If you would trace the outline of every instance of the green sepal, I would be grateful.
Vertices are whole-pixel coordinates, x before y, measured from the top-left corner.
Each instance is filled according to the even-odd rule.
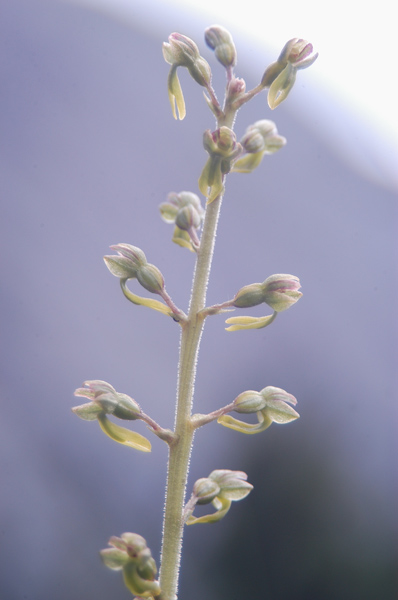
[[[123,550],[116,548],[106,548],[108,549],[101,550],[100,553],[101,558],[105,566],[113,570],[121,570],[126,564],[129,560],[129,556],[127,555],[125,550]]]
[[[108,255],[104,257],[104,261],[111,274],[119,278],[123,278],[127,279],[131,278],[135,278],[138,270],[135,266],[132,268],[131,260],[124,256],[114,256]]]
[[[261,317],[249,317],[251,316],[232,317],[228,318],[225,322],[230,326],[226,328],[226,331],[233,331],[255,329],[260,329],[265,327],[271,324],[277,316],[276,310],[272,315]]]
[[[179,209],[177,205],[173,205],[169,202],[165,202],[161,204],[160,204],[159,208],[161,216],[161,217],[165,222],[169,224],[174,223]]]
[[[266,416],[274,422],[279,424],[283,424],[288,423],[296,419],[300,416],[290,405],[285,402],[280,402],[282,401],[268,399],[266,409],[264,409],[263,414],[266,413]]]
[[[178,78],[177,71],[177,65],[172,65],[169,73],[168,80],[168,94],[174,118],[177,120],[176,105],[178,112],[178,117],[181,121],[185,118],[186,112],[185,103],[183,95],[181,86]]]
[[[187,231],[184,231],[177,226],[175,226],[172,239],[173,242],[180,246],[188,249],[193,252],[194,252],[192,245],[191,239]]]
[[[250,173],[261,164],[263,158],[264,152],[260,150],[260,152],[246,154],[245,156],[237,160],[233,165],[231,172],[242,173]]]
[[[141,435],[128,429],[119,426],[110,421],[105,414],[100,414],[97,418],[103,432],[109,437],[115,441],[122,444],[133,448],[140,451],[147,452],[151,452],[151,444],[148,439]]]
[[[267,415],[266,410],[257,412],[258,424],[251,424],[234,418],[228,415],[221,416],[217,422],[222,425],[228,428],[247,434],[254,434],[259,433],[267,429],[272,423],[272,419]]]
[[[82,419],[89,421],[96,420],[101,412],[103,412],[103,408],[97,404],[93,403],[94,402],[90,402],[82,405],[78,406],[72,408],[73,413]]]
[[[212,502],[213,506],[216,508],[216,512],[206,515],[199,517],[193,517],[192,515],[187,519],[186,524],[189,525],[201,523],[211,523],[216,522],[222,519],[227,513],[231,507],[232,501],[226,498],[222,498],[216,497]]]

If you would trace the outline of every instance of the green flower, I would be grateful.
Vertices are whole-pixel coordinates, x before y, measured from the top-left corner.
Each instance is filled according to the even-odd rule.
[[[144,452],[151,452],[151,444],[144,436],[123,427],[118,426],[107,418],[108,414],[123,420],[136,420],[141,418],[141,410],[138,404],[131,398],[125,394],[119,393],[108,383],[100,380],[94,380],[83,382],[85,387],[76,389],[74,396],[86,398],[89,402],[71,409],[80,418],[88,421],[97,420],[103,432],[109,437],[115,441],[122,444]]]

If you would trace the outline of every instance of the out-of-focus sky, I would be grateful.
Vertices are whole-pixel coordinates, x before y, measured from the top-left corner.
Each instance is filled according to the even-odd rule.
[[[316,87],[326,93],[320,96],[318,117],[324,134],[339,151],[346,155],[368,175],[374,170],[373,177],[389,185],[398,186],[397,166],[398,150],[398,120],[396,114],[398,99],[396,79],[392,76],[395,68],[393,61],[395,55],[396,21],[390,0],[381,0],[376,3],[365,0],[336,0],[332,3],[322,3],[314,0],[274,2],[215,0],[149,0],[143,2],[134,0],[70,0],[108,11],[125,19],[142,17],[147,26],[156,30],[160,23],[178,21],[178,14],[191,12],[194,23],[196,15],[208,15],[209,24],[219,23],[230,29],[236,35],[242,35],[259,49],[264,48],[268,55],[276,57],[286,41],[293,37],[301,37],[311,42],[321,56],[311,68],[311,76],[304,79],[306,91],[302,92],[303,98]],[[346,115],[349,125],[343,118],[334,118],[340,111]]]

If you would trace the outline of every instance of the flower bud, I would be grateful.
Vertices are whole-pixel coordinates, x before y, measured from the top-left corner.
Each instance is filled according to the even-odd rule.
[[[177,226],[184,231],[188,231],[193,228],[198,229],[201,223],[201,218],[197,211],[192,205],[188,205],[179,210],[175,221]]]
[[[211,83],[211,79],[212,75],[210,66],[204,58],[200,56],[195,62],[192,66],[188,67],[188,70],[191,76],[197,83],[203,87],[207,87]]]
[[[235,297],[233,302],[233,306],[240,308],[244,308],[256,306],[264,302],[264,294],[263,290],[262,285],[258,283],[256,283],[245,286],[239,290]]]
[[[152,293],[161,294],[164,288],[164,279],[160,271],[157,267],[149,263],[138,269],[136,277],[140,284],[147,290]]]
[[[201,478],[194,483],[193,490],[193,494],[197,499],[195,504],[206,504],[212,502],[214,499],[221,491],[219,485],[214,481],[209,478]]]
[[[299,279],[294,276],[286,274],[277,274],[269,277],[264,281],[262,285],[264,296],[264,302],[267,304],[277,312],[281,312],[287,309],[298,301],[302,297],[302,293],[298,291],[301,287]]]
[[[263,137],[259,131],[254,128],[249,128],[243,137],[240,142],[247,153],[256,153],[260,152],[264,150],[264,141]]]
[[[236,49],[231,35],[225,28],[215,25],[205,29],[205,40],[208,46],[215,51],[216,57],[221,64],[226,67],[235,66],[237,58]]]
[[[236,136],[234,132],[226,126],[222,126],[222,127],[214,131],[212,135],[214,141],[217,147],[217,153],[224,157],[229,158],[235,152],[237,145]]]
[[[257,412],[265,407],[266,402],[261,393],[254,391],[250,390],[242,393],[236,398],[234,402],[234,406],[233,410],[236,412],[249,414]]]

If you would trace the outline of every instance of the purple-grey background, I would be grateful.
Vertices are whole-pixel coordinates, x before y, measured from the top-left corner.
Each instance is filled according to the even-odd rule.
[[[72,415],[73,391],[86,379],[103,379],[136,399],[162,426],[172,427],[179,327],[161,314],[128,304],[101,260],[110,244],[124,242],[139,246],[164,274],[168,291],[183,309],[187,308],[194,256],[171,243],[172,228],[159,219],[158,206],[170,191],[197,190],[196,182],[206,157],[200,142],[203,130],[215,126],[197,85],[182,73],[188,115],[183,123],[173,121],[166,93],[167,69],[160,48],[170,31],[151,37],[140,28],[67,3],[38,0],[3,0],[0,9],[1,340],[1,410],[0,597],[5,600],[102,600],[131,597],[118,576],[103,569],[97,554],[111,536],[130,530],[144,535],[158,560],[167,448],[155,437],[151,454],[136,453],[105,439],[96,423],[86,423]],[[255,489],[218,524],[186,529],[180,600],[263,597],[272,600],[393,600],[397,591],[397,524],[396,271],[396,194],[357,175],[317,137],[309,106],[306,123],[294,113],[294,90],[286,103],[271,115],[263,95],[238,114],[237,135],[259,118],[273,118],[289,144],[249,176],[233,174],[228,178],[207,302],[216,303],[231,297],[240,287],[281,271],[300,276],[305,297],[265,331],[225,333],[223,316],[208,319],[198,369],[195,412],[208,412],[231,401],[240,391],[275,385],[296,395],[301,419],[284,427],[274,426],[260,436],[244,436],[213,424],[197,432],[189,484],[219,467],[246,471]],[[214,69],[215,84],[221,95],[223,74],[200,38],[196,40]],[[252,87],[261,75],[242,61],[237,72]],[[173,29],[192,36],[189,19],[180,16]]]

